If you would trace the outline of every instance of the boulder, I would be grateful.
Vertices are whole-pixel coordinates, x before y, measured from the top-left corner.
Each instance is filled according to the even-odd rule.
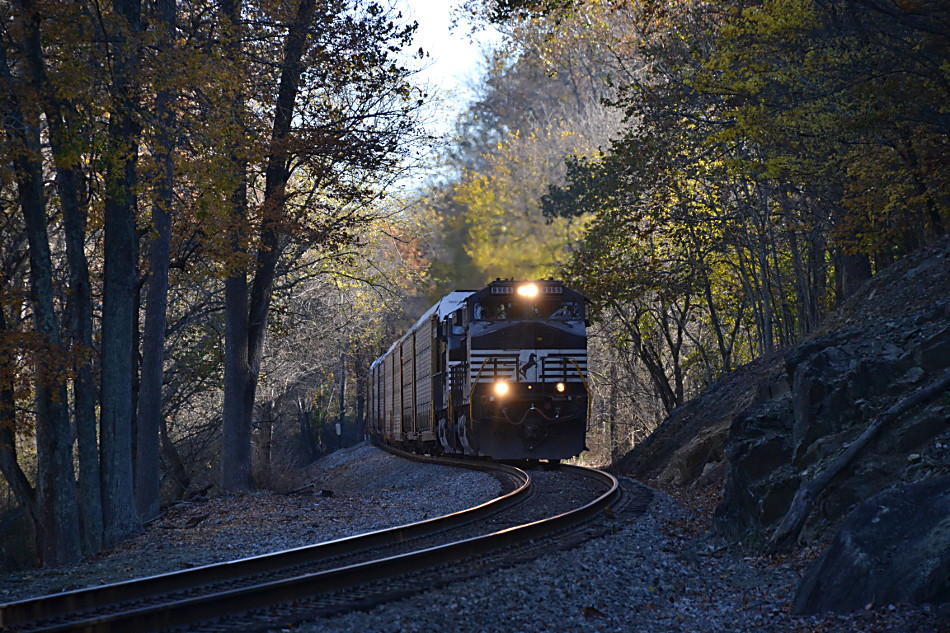
[[[724,462],[724,446],[732,421],[731,417],[726,417],[701,430],[697,435],[672,454],[667,465],[657,478],[660,483],[671,483],[675,485],[687,485],[697,480],[705,472],[708,480],[715,470],[714,466]]]
[[[815,614],[829,612],[848,613],[864,609],[869,604],[876,606],[904,603],[917,604],[950,602],[950,475],[928,479],[882,492],[861,503],[849,514],[828,548],[807,572],[797,592],[793,610],[798,614]]]
[[[768,536],[765,527],[781,518],[798,487],[799,475],[790,467],[792,448],[789,439],[793,423],[790,397],[785,397],[748,408],[736,417],[732,424],[725,452],[728,462],[728,470],[723,491],[723,499],[715,511],[715,533],[730,541],[752,544],[762,541]]]
[[[705,472],[708,481],[714,473],[724,474],[723,447],[734,415],[754,402],[777,397],[777,391],[788,389],[782,378],[775,384],[775,376],[781,373],[774,366],[774,358],[761,358],[740,368],[716,382],[703,394],[673,411],[649,436],[614,465],[618,471],[644,480],[654,479],[683,484],[700,477]]]
[[[940,348],[944,341],[950,341],[950,327],[941,322],[928,323],[929,336],[905,338],[899,326],[864,338],[855,333],[846,344],[841,333],[815,338],[790,351],[785,358],[785,376],[791,388],[773,400],[756,403],[735,415],[724,451],[729,464],[721,504],[716,510],[714,533],[722,538],[758,549],[775,531],[788,510],[800,483],[811,479],[829,467],[878,415],[931,381],[935,372],[923,369],[922,361],[936,362],[922,351]],[[942,438],[950,432],[948,394],[937,394],[932,402],[914,408],[888,423],[856,459],[821,491],[799,535],[803,542],[817,542],[829,539],[846,515],[859,503],[896,484],[947,473]],[[939,371],[950,362],[946,357]]]

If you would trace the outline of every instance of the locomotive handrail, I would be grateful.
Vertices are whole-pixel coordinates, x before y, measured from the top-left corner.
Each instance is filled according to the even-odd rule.
[[[589,429],[592,407],[592,398],[590,386],[581,369],[576,359],[572,356],[564,356],[563,359],[568,360],[573,364],[584,387],[587,394],[587,425]],[[481,364],[479,371],[475,379],[471,384],[469,395],[469,420],[474,420],[473,405],[473,397],[475,386],[480,384],[480,379],[485,367],[493,361],[497,360],[497,356],[489,356]],[[524,416],[520,422],[512,422],[508,419],[507,412],[504,413],[507,422],[515,426],[519,426],[524,420]],[[538,410],[537,410],[546,420],[552,420]],[[532,404],[531,410],[536,410]]]
[[[573,357],[568,357],[574,365],[576,369],[587,394],[587,418],[586,425],[588,429],[590,424],[592,407],[592,397],[590,388],[588,382],[585,378],[575,358]]]
[[[471,384],[468,397],[469,401],[469,422],[474,421],[473,406],[473,396],[475,387],[479,384],[480,378],[485,366],[489,364],[490,361],[494,360],[498,357],[492,356],[489,357],[481,363],[480,368],[475,380]]]

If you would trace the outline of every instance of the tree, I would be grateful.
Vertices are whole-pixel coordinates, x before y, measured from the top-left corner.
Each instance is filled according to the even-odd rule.
[[[76,561],[81,553],[68,415],[64,371],[64,355],[54,306],[53,269],[48,233],[41,147],[39,113],[29,99],[23,100],[20,95],[31,94],[17,85],[7,55],[7,47],[0,48],[0,79],[3,83],[2,110],[5,131],[12,150],[19,205],[22,213],[29,247],[30,281],[30,297],[35,329],[34,347],[35,395],[38,474],[37,478],[35,518],[41,557],[45,564],[57,564]],[[24,501],[31,501],[17,469],[7,468]]]
[[[162,386],[164,377],[166,316],[168,299],[168,274],[170,262],[171,234],[171,213],[174,206],[175,165],[174,161],[176,117],[175,113],[176,89],[169,84],[158,89],[155,102],[157,124],[155,133],[153,153],[157,169],[155,198],[152,207],[152,233],[148,256],[148,288],[144,328],[141,379],[138,404],[136,434],[135,486],[137,509],[143,520],[150,520],[160,513],[160,481],[159,446],[162,423]],[[163,0],[156,5],[159,28],[157,47],[161,65],[169,69],[174,59],[177,7],[176,0]]]
[[[455,146],[447,153],[445,170],[447,182],[433,186],[422,206],[437,219],[440,235],[432,236],[432,272],[440,278],[442,288],[468,287],[501,276],[535,277],[552,275],[578,237],[581,223],[572,216],[555,219],[544,216],[538,200],[548,185],[562,183],[567,156],[593,156],[619,127],[618,114],[604,105],[603,100],[614,93],[609,77],[618,70],[612,48],[629,46],[628,26],[623,15],[614,14],[609,3],[590,1],[562,19],[547,19],[543,13],[527,12],[498,25],[508,35],[505,45],[490,55],[479,96],[458,119]],[[492,17],[493,8],[473,4],[477,15]]]
[[[133,378],[134,314],[136,303],[137,237],[135,227],[138,145],[141,126],[138,119],[140,56],[139,48],[142,31],[140,0],[115,0],[113,7],[116,14],[111,52],[113,67],[111,89],[112,103],[108,131],[108,164],[105,177],[103,261],[102,369],[100,389],[100,420],[105,541],[113,545],[141,528],[134,497],[133,476],[132,425],[134,414],[132,387]]]
[[[227,492],[251,489],[250,440],[251,413],[245,405],[246,395],[250,389],[250,373],[247,342],[248,326],[246,242],[244,235],[248,204],[247,157],[241,148],[239,134],[243,135],[246,115],[242,82],[237,82],[234,91],[226,91],[230,116],[227,151],[229,174],[232,184],[229,232],[233,259],[228,264],[228,273],[225,283],[225,313],[226,319],[223,417],[221,455],[222,461],[222,489]],[[222,4],[224,23],[226,58],[232,72],[227,77],[233,77],[241,74],[240,43],[244,33],[241,18],[242,3],[235,0],[230,0]]]
[[[32,2],[23,2],[23,13],[29,16],[23,32],[22,45],[31,83],[45,112],[56,175],[55,181],[61,207],[68,265],[70,294],[67,309],[73,361],[73,387],[76,431],[78,438],[78,446],[83,544],[85,552],[96,552],[102,547],[103,527],[96,407],[97,391],[93,374],[92,351],[93,319],[90,277],[85,248],[86,236],[87,204],[84,200],[88,181],[78,163],[77,149],[83,142],[78,132],[80,116],[74,104],[61,96],[49,74],[43,51],[41,29],[41,12]],[[59,18],[65,21],[77,18],[74,11],[68,11]],[[68,69],[59,69],[61,74],[69,73]]]
[[[389,59],[391,54],[409,44],[415,27],[397,26],[375,2],[351,7],[340,1],[315,9],[312,0],[300,0],[289,19],[275,79],[276,93],[264,156],[263,185],[252,283],[246,288],[248,260],[237,251],[229,278],[226,305],[229,325],[225,372],[225,416],[222,443],[222,487],[229,492],[251,488],[250,429],[277,264],[290,235],[308,233],[329,250],[354,240],[354,231],[363,223],[357,212],[335,215],[331,211],[374,196],[372,184],[365,176],[390,170],[398,163],[403,141],[412,130],[409,115],[422,101],[413,99],[408,70]],[[293,203],[301,194],[331,213],[306,214]],[[236,189],[234,217],[248,218],[247,199]],[[295,170],[305,172],[296,191],[289,189]],[[233,228],[246,232],[244,225],[238,222]]]
[[[454,188],[454,201],[464,208],[467,231],[464,247],[483,283],[499,275],[521,278],[542,278],[551,275],[564,257],[569,244],[577,237],[578,232],[569,220],[561,218],[553,221],[544,217],[537,202],[546,183],[558,180],[561,162],[549,160],[551,155],[559,157],[585,151],[575,145],[582,140],[563,128],[551,126],[538,134],[532,133],[525,138],[515,133],[485,158],[487,165],[480,171],[466,171]]]

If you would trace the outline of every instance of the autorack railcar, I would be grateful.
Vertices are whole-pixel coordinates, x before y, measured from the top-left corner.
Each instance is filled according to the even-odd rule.
[[[478,291],[453,291],[429,309],[408,331],[371,365],[369,393],[369,432],[381,442],[419,452],[461,454],[505,460],[536,459],[559,460],[577,456],[584,450],[590,403],[587,368],[586,298],[555,280],[519,281],[499,279]]]

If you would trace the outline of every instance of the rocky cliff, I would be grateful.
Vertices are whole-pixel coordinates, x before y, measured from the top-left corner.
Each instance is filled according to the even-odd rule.
[[[879,587],[844,581],[850,594],[845,609],[882,600],[926,602],[950,600],[950,509],[943,484],[950,473],[950,390],[946,386],[950,369],[950,242],[939,248],[901,261],[875,276],[811,337],[784,353],[761,359],[722,379],[699,397],[675,411],[653,434],[621,461],[620,469],[637,477],[681,487],[717,487],[722,493],[711,531],[724,542],[762,551],[804,544],[834,544],[804,582],[795,607],[801,611],[833,610],[835,584],[828,570],[852,564],[833,556],[865,558],[851,573],[863,564],[866,578],[887,569],[919,570],[917,593],[888,593]],[[883,521],[890,536],[917,534],[916,541],[906,540],[901,548],[853,546]],[[889,507],[897,489],[918,505],[897,504],[885,522],[878,508]],[[808,591],[832,596],[823,602],[808,597]]]

